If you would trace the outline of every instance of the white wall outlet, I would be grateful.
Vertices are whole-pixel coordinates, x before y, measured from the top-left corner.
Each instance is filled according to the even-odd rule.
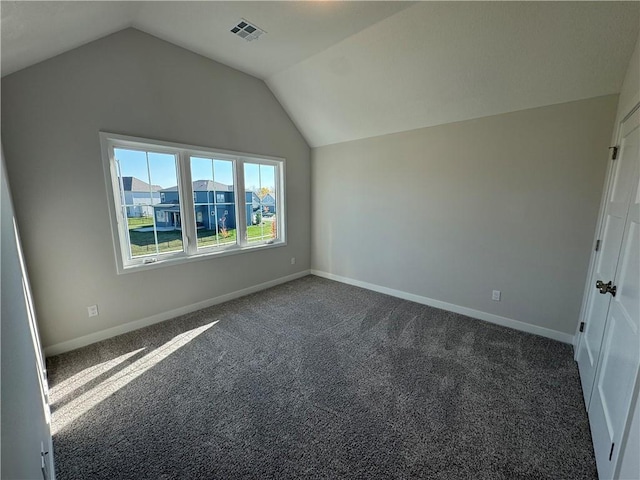
[[[291,257],[291,265],[294,265],[296,263],[296,259],[295,257]]]
[[[501,291],[497,290],[493,290],[492,295],[492,300],[495,301],[500,301],[501,299]]]
[[[98,306],[97,305],[94,305],[87,307],[89,317],[94,317],[99,315],[98,308]]]

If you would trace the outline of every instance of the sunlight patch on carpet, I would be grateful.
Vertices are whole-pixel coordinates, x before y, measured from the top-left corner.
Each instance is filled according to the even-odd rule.
[[[57,433],[110,396],[131,382],[206,331],[219,321],[215,321],[178,335],[163,345],[154,350],[104,381],[97,386],[81,395],[65,405],[61,406],[54,414],[52,425],[52,436]],[[101,373],[108,370],[108,368],[98,372],[91,371],[89,375],[95,377]],[[125,355],[129,357],[140,351],[138,350]],[[110,362],[120,359],[120,363],[126,359],[119,357]],[[75,385],[66,388],[76,389]],[[82,379],[85,383],[89,380]],[[113,364],[109,368],[113,368]]]
[[[52,392],[51,405],[55,405],[58,401],[74,391],[78,389],[114,368],[133,356],[145,350],[143,347],[124,354],[111,360],[104,362],[83,370],[56,386],[55,392]]]

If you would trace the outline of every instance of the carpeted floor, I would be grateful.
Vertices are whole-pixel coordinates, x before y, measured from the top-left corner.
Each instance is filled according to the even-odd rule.
[[[54,451],[58,479],[347,478],[510,479],[597,479],[589,428],[571,347],[554,341],[313,276],[308,277],[48,359],[53,417]]]

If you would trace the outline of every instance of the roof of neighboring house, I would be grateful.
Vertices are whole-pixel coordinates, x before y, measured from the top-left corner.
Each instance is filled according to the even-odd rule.
[[[275,204],[275,198],[270,194],[266,194],[261,200],[263,204]]]
[[[155,209],[161,209],[167,211],[172,211],[179,212],[180,208],[179,204],[175,203],[163,203],[161,204],[157,204],[153,205],[154,210]]]
[[[233,186],[220,183],[209,180],[197,180],[192,182],[193,191],[233,191]],[[159,190],[163,192],[177,191],[177,186],[167,188]]]
[[[158,185],[151,185],[135,177],[129,176],[122,176],[122,182],[124,191],[141,192],[149,192],[151,186],[151,191],[156,192],[160,191],[162,187]]]

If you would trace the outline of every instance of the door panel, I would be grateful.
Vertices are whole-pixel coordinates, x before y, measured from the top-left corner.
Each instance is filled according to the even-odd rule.
[[[618,276],[618,295],[615,301],[615,308],[619,308],[625,315],[626,318],[637,328],[638,319],[640,318],[640,276],[637,268],[640,263],[640,240],[639,227],[637,219],[632,219],[624,242],[626,244],[621,261],[621,270]],[[633,208],[637,208],[637,203]]]
[[[599,279],[605,278],[612,279],[615,274],[615,270],[617,263],[620,244],[624,230],[624,225],[625,219],[620,213],[618,217],[611,214],[606,216],[602,241],[601,253],[598,258],[596,264],[596,270],[599,274]]]
[[[633,187],[633,173],[634,167],[633,162],[620,162],[619,168],[617,169],[612,190],[611,191],[610,200],[611,204],[619,209],[625,209],[628,198],[627,194]]]
[[[600,357],[607,316],[612,298],[609,294],[601,295],[595,287],[596,280],[601,280],[606,283],[614,280],[618,263],[628,210],[637,180],[633,180],[637,172],[638,156],[638,124],[640,116],[640,109],[636,111],[622,126],[619,158],[614,161],[612,174],[611,187],[608,192],[603,224],[600,235],[601,244],[590,281],[592,288],[589,294],[584,318],[585,328],[578,350],[577,357],[585,404],[589,410],[598,362]]]
[[[617,290],[614,298],[609,294],[604,295],[610,298],[610,305],[605,324],[605,330],[589,412],[589,416],[594,444],[594,449],[600,478],[613,478],[619,453],[624,446],[623,441],[634,391],[640,369],[640,168],[640,152],[638,112],[635,113],[635,122],[623,131],[625,142],[623,154],[633,166],[633,170],[626,172],[630,179],[626,183],[632,185],[631,200],[628,206],[621,248],[619,250],[615,277],[612,281]]]

